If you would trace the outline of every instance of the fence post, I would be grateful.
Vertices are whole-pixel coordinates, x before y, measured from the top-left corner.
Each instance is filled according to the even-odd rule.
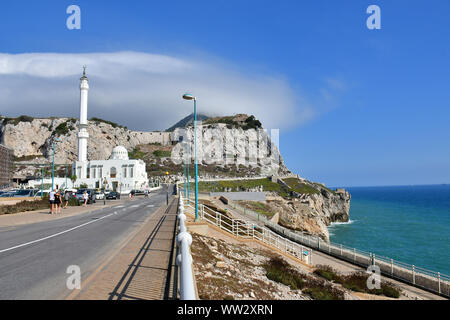
[[[356,248],[353,249],[354,253],[354,263],[356,263]]]
[[[317,245],[318,250],[320,250],[320,237],[317,237],[318,240]]]
[[[391,263],[391,275],[393,275],[394,271],[393,259],[390,259]]]
[[[343,253],[343,248],[341,243],[340,248],[340,254],[342,257]]]
[[[218,218],[218,224],[220,230],[221,228],[221,216],[219,213]]]
[[[441,294],[441,285],[440,272],[436,273],[438,274],[438,293]]]
[[[415,267],[416,266],[412,265],[412,270],[413,284],[415,284]]]

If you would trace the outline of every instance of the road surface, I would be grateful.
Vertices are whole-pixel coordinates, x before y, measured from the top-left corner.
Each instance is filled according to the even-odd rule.
[[[20,226],[0,228],[0,299],[61,299],[72,292],[67,287],[67,279],[72,275],[67,272],[69,266],[79,266],[81,273],[81,282],[89,276],[103,260],[107,258],[130,234],[161,206],[166,206],[166,190],[164,188],[151,194],[149,198],[139,198],[108,208],[101,209],[87,213],[61,219]]]

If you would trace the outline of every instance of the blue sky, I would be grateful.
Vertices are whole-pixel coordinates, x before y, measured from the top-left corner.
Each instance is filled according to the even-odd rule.
[[[211,109],[224,114],[237,110],[254,113],[266,123],[280,129],[280,148],[289,168],[307,178],[333,186],[388,185],[450,183],[450,92],[449,88],[450,44],[449,2],[444,0],[426,1],[232,1],[59,1],[18,1],[2,3],[0,14],[0,52],[17,63],[16,55],[26,53],[68,53],[72,54],[134,52],[156,55],[143,58],[145,64],[149,58],[156,67],[161,65],[161,56],[165,67],[174,63],[181,67],[169,77],[166,69],[159,71],[159,77],[176,85],[159,87],[158,91],[169,92],[189,90],[205,93],[199,97],[199,112]],[[34,74],[24,75],[16,70],[5,73],[0,71],[1,95],[8,90],[25,90],[40,104],[31,109],[27,100],[17,99],[0,101],[0,113],[12,116],[22,114],[76,116],[77,77],[63,73],[50,79]],[[184,101],[165,99],[163,94],[147,103],[164,105],[148,116],[155,121],[141,122],[136,121],[145,106],[125,114],[116,107],[108,109],[108,99],[101,97],[102,89],[120,92],[120,85],[102,80],[100,70],[115,68],[106,65],[87,67],[92,75],[90,115],[104,117],[140,130],[163,129],[186,113]],[[129,104],[138,104],[152,94],[151,85],[157,78],[118,68],[116,76],[137,87],[124,89],[123,99],[129,99]],[[49,97],[33,96],[33,89],[26,86],[51,88],[63,82],[76,89],[67,97],[74,100],[74,108],[64,109],[63,87]],[[79,5],[82,12],[82,29],[69,31],[66,27],[66,8],[71,4]],[[372,4],[380,5],[382,30],[366,29],[366,8]],[[149,82],[149,92],[135,84]],[[184,78],[183,70],[189,70],[196,76]],[[52,99],[59,104],[45,109],[51,103],[44,99]],[[75,56],[71,60],[82,61],[87,56]],[[220,89],[217,101],[211,95]],[[153,127],[155,122],[163,127]]]

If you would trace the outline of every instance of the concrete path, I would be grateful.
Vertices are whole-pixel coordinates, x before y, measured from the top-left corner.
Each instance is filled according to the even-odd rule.
[[[173,299],[177,296],[175,264],[175,236],[177,201],[174,197],[169,206],[161,207],[144,222],[139,230],[131,239],[92,274],[91,278],[84,282],[80,291],[69,295],[66,299],[89,300],[152,300]]]
[[[166,205],[166,194],[162,190],[154,193],[147,199],[136,199],[132,201],[125,201],[109,207],[98,206],[96,211],[85,212],[74,210],[73,215],[63,213],[61,217],[32,213],[28,216],[40,217],[38,223],[32,219],[32,223],[16,225],[8,225],[0,228],[0,299],[56,299],[64,297],[73,292],[67,288],[66,282],[70,275],[67,271],[69,266],[78,266],[81,271],[81,281],[88,278],[95,270],[117,250],[142,223],[160,207]]]

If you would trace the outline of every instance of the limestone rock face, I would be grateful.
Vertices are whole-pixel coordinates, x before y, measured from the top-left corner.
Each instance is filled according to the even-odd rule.
[[[323,188],[319,194],[304,194],[299,197],[292,200],[293,201],[279,200],[273,201],[275,206],[280,214],[279,224],[285,227],[321,237],[324,241],[329,241],[329,237],[328,226],[333,222],[345,222],[349,221],[349,213],[351,196],[347,191],[343,190],[333,193]]]
[[[262,129],[251,129],[245,130],[241,128],[230,128],[225,124],[216,124],[212,125],[202,125],[197,128],[197,151],[198,163],[209,164],[213,164],[219,166],[234,165],[239,166],[260,168],[260,175],[285,175],[291,173],[285,165],[282,157],[278,148],[266,131]],[[194,128],[176,128],[173,133],[173,139],[180,142],[173,150],[172,157],[177,159],[181,163],[189,150],[188,144],[182,142],[191,141],[191,158],[194,154]]]
[[[71,118],[34,119],[30,121],[23,121],[17,122],[0,120],[0,142],[14,150],[14,155],[18,158],[15,175],[20,176],[34,175],[36,168],[28,164],[41,163],[49,163],[53,156],[53,143],[55,143],[55,163],[59,164],[70,163],[77,159],[78,145],[78,120]],[[266,131],[253,129],[245,130],[241,128],[229,128],[224,124],[200,125],[197,144],[198,163],[226,166],[233,165],[259,169],[259,175],[281,175],[291,173],[286,167],[277,147],[271,140]],[[137,146],[157,143],[166,146],[175,143],[170,161],[182,163],[183,156],[187,153],[186,144],[177,142],[191,140],[191,160],[194,154],[194,131],[192,127],[186,129],[178,128],[173,132],[144,132],[132,131],[120,126],[114,126],[106,122],[89,120],[87,130],[89,134],[88,145],[88,160],[99,160],[108,159],[113,148],[120,145],[131,151]]]
[[[70,163],[77,159],[78,139],[77,140],[78,124],[78,120],[67,118],[57,118],[53,119],[34,119],[30,122],[6,123],[0,119],[0,142],[14,150],[14,155],[21,161],[27,163],[47,163],[52,160],[53,152],[53,143],[55,142],[55,163],[59,164]],[[104,122],[94,121],[88,121],[88,126],[87,130],[89,134],[88,147],[88,160],[108,159],[113,148],[121,144],[130,151],[138,145],[142,144],[159,143],[163,145],[170,143],[171,132],[145,132],[131,131],[123,127],[112,125]],[[30,166],[23,166],[19,164],[16,174],[23,175],[31,174],[36,169]]]

